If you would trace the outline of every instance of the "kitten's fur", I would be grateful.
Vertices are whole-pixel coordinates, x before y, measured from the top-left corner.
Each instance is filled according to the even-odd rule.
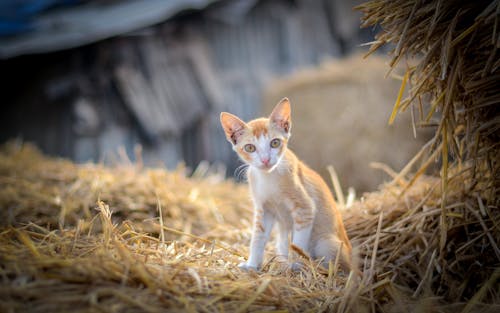
[[[254,218],[249,260],[239,265],[243,269],[257,269],[261,266],[264,254],[264,248],[275,222],[278,226],[277,255],[288,260],[289,236],[291,232],[292,243],[315,258],[322,259],[325,266],[330,260],[334,261],[340,250],[340,264],[346,270],[351,269],[351,246],[340,215],[328,186],[320,176],[298,159],[292,151],[286,148],[290,137],[291,121],[291,111],[289,99],[285,98],[277,104],[269,118],[256,119],[246,123],[230,113],[222,112],[220,117],[227,139],[233,145],[233,149],[243,161],[249,165],[248,176],[251,194],[254,204]],[[310,140],[314,140],[313,133]]]

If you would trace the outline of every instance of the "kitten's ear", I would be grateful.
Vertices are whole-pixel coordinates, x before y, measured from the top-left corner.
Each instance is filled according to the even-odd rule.
[[[221,124],[225,132],[227,140],[231,142],[234,146],[237,143],[238,139],[243,133],[247,125],[240,119],[236,116],[226,112],[221,112],[220,118]]]
[[[291,128],[291,110],[290,103],[288,98],[283,98],[276,106],[273,110],[269,118],[271,122],[283,130],[287,133],[289,133]]]

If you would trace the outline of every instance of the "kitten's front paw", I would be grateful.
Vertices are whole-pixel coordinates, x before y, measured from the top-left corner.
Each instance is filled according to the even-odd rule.
[[[243,262],[239,264],[238,267],[239,268],[244,271],[253,271],[257,272],[258,271],[258,267],[250,265],[246,262]]]

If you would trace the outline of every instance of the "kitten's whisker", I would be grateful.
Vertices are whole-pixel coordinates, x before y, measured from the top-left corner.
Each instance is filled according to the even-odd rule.
[[[239,180],[237,181],[242,181],[246,180],[247,177],[246,176],[248,167],[245,167],[243,168],[239,171],[237,179]]]
[[[248,164],[242,164],[235,169],[234,174],[235,177],[237,181],[240,181],[246,179],[246,172],[249,166]]]
[[[241,164],[243,165],[238,166],[235,170],[233,175],[236,177],[238,177],[240,173],[243,169],[245,166],[245,164]]]

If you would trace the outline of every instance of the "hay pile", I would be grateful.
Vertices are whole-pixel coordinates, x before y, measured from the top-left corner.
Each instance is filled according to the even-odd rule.
[[[436,127],[435,137],[430,144],[425,147],[430,159],[442,155],[442,172],[444,187],[450,178],[449,167],[465,174],[470,179],[465,187],[468,193],[479,192],[487,201],[487,205],[499,206],[500,198],[500,95],[499,90],[500,70],[500,1],[443,1],[375,0],[356,7],[364,13],[364,27],[379,25],[384,29],[376,36],[376,41],[372,43],[369,54],[388,42],[394,44],[392,66],[412,57],[417,58],[417,65],[413,66],[408,65],[401,88],[402,93],[406,84],[410,85],[408,98],[402,100],[400,94],[395,104],[391,118],[392,123],[397,112],[410,108],[418,125],[424,127]],[[424,162],[423,171],[429,162]]]
[[[439,186],[441,198],[437,207],[439,216],[427,231],[433,234],[432,241],[425,244],[434,247],[435,251],[427,249],[424,255],[432,254],[424,277],[437,275],[430,287],[433,292],[448,299],[473,299],[490,296],[498,304],[500,261],[500,218],[499,214],[500,196],[500,101],[499,84],[500,78],[499,37],[500,1],[438,1],[376,0],[358,6],[363,13],[364,26],[380,25],[382,30],[373,42],[369,54],[388,42],[393,45],[391,66],[412,58],[418,63],[414,66],[408,66],[390,119],[391,123],[399,112],[411,109],[416,125],[424,127],[435,127],[435,136],[407,166],[395,180],[407,174],[419,159],[422,164],[415,169],[416,173],[403,189],[409,188],[430,165],[439,159],[441,181]],[[402,93],[408,83],[409,96],[402,100]],[[495,291],[489,294],[486,290],[493,286]],[[472,311],[468,306],[465,311]]]
[[[247,311],[258,312],[350,312],[399,311],[415,306],[426,311],[431,307],[448,313],[457,309],[498,309],[499,296],[494,284],[499,274],[498,269],[485,286],[476,286],[477,272],[464,273],[459,271],[463,263],[471,264],[471,269],[481,267],[469,257],[483,251],[482,264],[490,263],[491,254],[483,250],[490,235],[479,224],[466,222],[473,212],[455,212],[453,229],[467,229],[473,241],[456,247],[450,252],[462,257],[448,267],[457,271],[456,276],[466,276],[466,280],[444,279],[432,270],[439,264],[437,226],[440,214],[440,184],[437,178],[421,176],[402,197],[398,196],[408,183],[403,179],[379,192],[366,195],[365,199],[344,212],[346,227],[360,254],[361,279],[337,271],[334,264],[328,269],[319,268],[316,263],[309,262],[307,271],[300,273],[288,272],[272,259],[273,248],[269,247],[263,273],[243,273],[235,266],[247,256],[250,237],[251,205],[245,187],[209,174],[202,178],[186,178],[183,169],[171,172],[160,169],[146,169],[137,164],[124,164],[109,168],[98,165],[76,165],[67,161],[48,158],[29,145],[18,146],[11,144],[1,148],[0,159],[0,311],[5,312],[243,312]],[[491,227],[493,218],[499,215],[486,206],[482,221]],[[436,288],[444,292],[436,296]],[[471,205],[479,198],[470,198]]]

